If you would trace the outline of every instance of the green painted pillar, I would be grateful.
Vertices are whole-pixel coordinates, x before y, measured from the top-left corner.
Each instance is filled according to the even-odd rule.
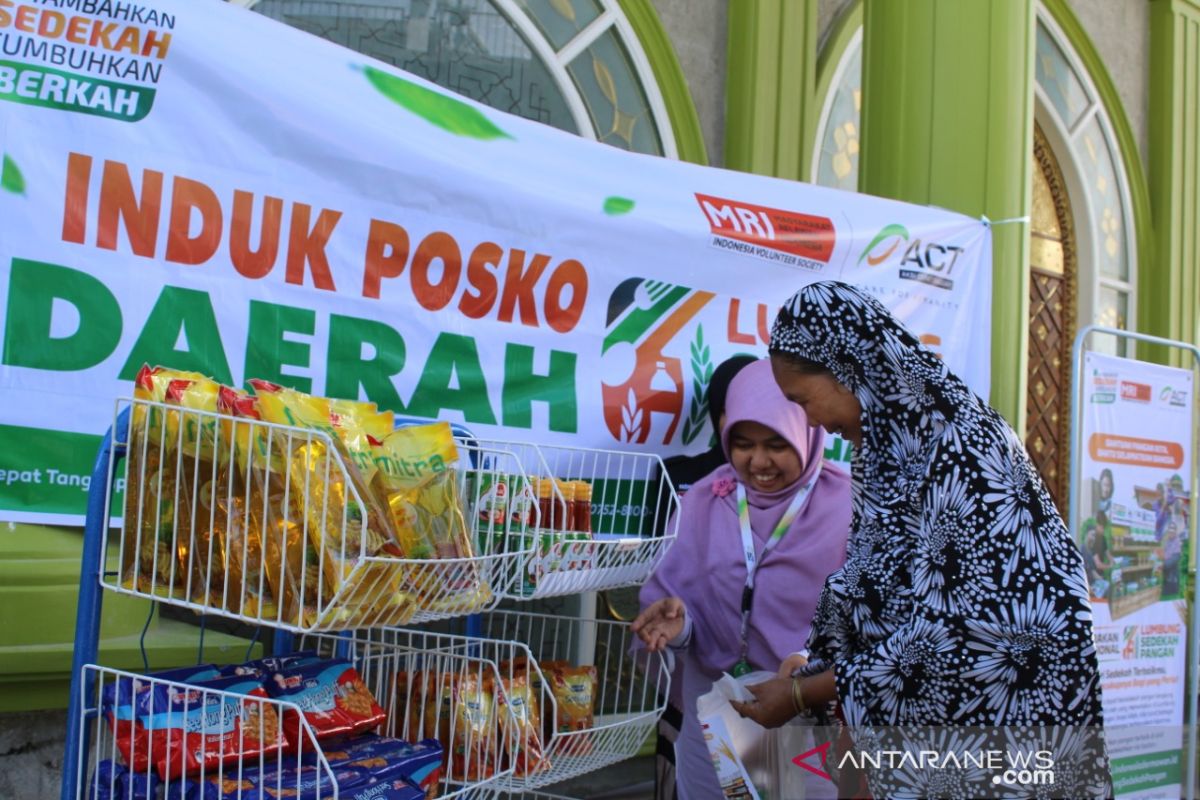
[[[1031,201],[1035,9],[1033,0],[908,0],[864,3],[862,144],[860,154],[860,189],[866,193],[950,209],[965,214],[999,220],[1028,217]],[[997,225],[993,231],[992,404],[1019,430],[1024,426],[1028,328],[1028,222]]]
[[[1139,327],[1151,334],[1196,344],[1200,343],[1197,306],[1200,299],[1200,149],[1196,144],[1200,138],[1200,91],[1196,79],[1200,72],[1200,3],[1195,0],[1152,0],[1150,5],[1151,35],[1150,49],[1149,158],[1150,199],[1155,228],[1155,258],[1141,268],[1139,279]]]
[[[795,180],[808,180],[814,132],[820,111],[814,99],[817,55],[817,0],[739,0],[728,5],[728,30],[724,166],[731,169]]]

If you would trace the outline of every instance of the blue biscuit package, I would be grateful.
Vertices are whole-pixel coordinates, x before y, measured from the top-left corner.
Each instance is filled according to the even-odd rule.
[[[427,739],[417,743],[413,743],[387,737],[371,736],[344,742],[340,747],[327,747],[325,755],[331,765],[361,770],[379,781],[403,778],[420,787],[432,796],[436,796],[436,789],[441,777],[444,754],[442,745],[436,739]]]
[[[88,800],[156,800],[160,795],[161,780],[155,773],[131,773],[124,765],[105,759],[98,764],[92,778],[88,783]]]
[[[215,665],[208,664],[189,666],[145,674],[146,678],[179,683],[189,683],[208,680],[218,677],[221,673]],[[102,701],[106,710],[115,705],[131,704],[134,691],[134,679],[122,676],[113,681],[106,683],[102,692]],[[150,687],[149,683],[140,683],[137,691],[147,691]]]
[[[182,792],[183,800],[311,800],[327,800],[334,796],[334,781],[340,800],[424,800],[424,792],[401,778],[391,781],[377,781],[357,770],[338,768],[332,769],[332,778],[324,771],[312,766],[303,766],[297,769],[244,769],[240,774],[235,770],[229,770],[223,775],[213,775],[202,780],[183,781]],[[178,796],[173,788],[168,796],[172,798]]]
[[[224,667],[220,671],[223,676],[255,676],[265,680],[270,678],[274,673],[287,666],[297,666],[320,660],[317,654],[313,651],[306,651],[282,656],[273,656],[247,662],[243,664]]]

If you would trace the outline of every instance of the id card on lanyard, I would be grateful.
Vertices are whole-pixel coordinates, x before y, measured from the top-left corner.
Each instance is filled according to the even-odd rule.
[[[740,657],[731,674],[737,677],[750,673],[751,669],[748,659],[748,632],[750,615],[753,603],[756,572],[759,564],[783,537],[805,503],[815,481],[812,481],[799,489],[763,547],[761,555],[756,554],[750,520],[748,500],[744,486],[740,481],[737,485],[737,505],[743,550],[747,573],[741,600]]]

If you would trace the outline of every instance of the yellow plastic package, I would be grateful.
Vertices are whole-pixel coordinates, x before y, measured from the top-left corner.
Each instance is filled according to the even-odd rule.
[[[176,502],[180,478],[177,473],[180,414],[148,403],[164,403],[171,382],[177,380],[207,380],[202,375],[146,365],[136,375],[133,395],[135,400],[131,412],[126,460],[127,464],[123,535],[121,553],[121,581],[128,588],[165,597],[185,598],[186,576],[180,573],[176,550],[178,530],[187,530],[190,526],[179,526],[180,509]]]
[[[373,497],[332,422],[330,401],[289,389],[252,381],[263,421],[327,433],[329,438],[295,433],[272,437],[282,445],[286,468],[286,520],[302,527],[308,536],[301,569],[289,569],[292,585],[289,591],[298,595],[305,610],[305,624],[320,627],[360,625],[398,625],[410,621],[416,610],[410,594],[402,590],[402,565],[384,559],[396,559],[401,555],[390,519]],[[272,536],[283,534],[291,538],[295,531],[271,531]],[[314,567],[322,580],[312,581]],[[315,604],[315,619],[307,618]],[[297,576],[304,584],[295,585]]]
[[[377,447],[375,486],[380,497],[385,499],[405,558],[432,562],[409,567],[408,573],[426,607],[439,612],[462,613],[483,608],[493,597],[475,559],[475,553],[467,530],[458,489],[458,452],[449,423],[441,423],[404,427],[391,432]]]
[[[226,479],[213,494],[214,529],[227,571],[226,590],[222,605],[233,612],[270,622],[281,619],[274,588],[267,576],[263,542],[263,533],[269,513],[268,506],[261,489],[261,481],[256,481],[249,471],[255,462],[252,451],[252,421],[259,417],[255,400],[240,390],[222,386],[218,395],[218,410],[222,417],[223,441],[233,445],[234,455],[226,471]]]

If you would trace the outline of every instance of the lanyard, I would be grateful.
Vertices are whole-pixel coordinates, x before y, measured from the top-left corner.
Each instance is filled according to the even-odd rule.
[[[753,600],[756,573],[759,564],[783,537],[804,505],[815,481],[807,484],[799,489],[764,545],[761,555],[756,555],[751,527],[748,502],[744,486],[739,482],[737,486],[737,504],[743,551],[747,573],[741,601],[740,658],[732,673],[736,677],[751,672],[748,660],[748,629]]]

